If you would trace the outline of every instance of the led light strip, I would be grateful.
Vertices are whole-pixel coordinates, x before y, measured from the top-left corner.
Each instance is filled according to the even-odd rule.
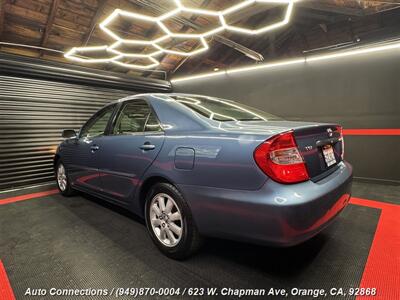
[[[204,38],[226,30],[234,31],[241,33],[253,35],[267,32],[276,29],[289,23],[292,14],[294,3],[301,0],[245,0],[224,10],[219,11],[191,8],[184,5],[181,0],[174,0],[176,7],[170,11],[158,17],[154,17],[120,9],[115,9],[104,21],[99,24],[100,28],[116,42],[109,46],[83,47],[74,47],[64,55],[66,58],[80,62],[87,63],[103,63],[110,62],[122,66],[131,68],[148,69],[160,64],[154,57],[162,53],[173,54],[183,56],[191,56],[196,55],[209,49],[208,43]],[[248,29],[230,25],[225,21],[225,16],[256,3],[270,3],[287,4],[285,16],[282,21],[256,29]],[[158,38],[151,40],[129,39],[124,39],[108,27],[119,16],[125,17],[142,21],[155,23],[163,31],[164,35]],[[179,33],[173,32],[164,24],[167,19],[175,16],[182,12],[187,12],[195,14],[218,17],[219,23],[217,27],[202,33]],[[201,46],[200,48],[188,52],[168,49],[160,45],[160,44],[170,38],[198,39]],[[123,44],[143,45],[151,46],[159,50],[149,54],[135,53],[125,53],[117,49]],[[82,53],[105,50],[112,53],[116,56],[109,58],[94,59],[92,58],[83,58],[76,55],[80,52]],[[145,58],[153,62],[148,65],[127,64],[120,61],[122,57]]]
[[[169,35],[176,36],[193,38],[200,37],[206,37],[220,32],[226,30],[234,31],[253,35],[263,33],[280,27],[285,25],[289,23],[292,14],[294,3],[301,0],[245,0],[224,10],[218,11],[208,10],[202,9],[198,9],[186,7],[182,4],[181,0],[175,0],[175,2],[178,7],[179,11],[177,9],[176,13],[185,12],[202,15],[214,16],[219,18],[220,26],[216,28],[201,34],[190,34],[172,33],[163,23],[161,19],[159,26]],[[256,3],[267,3],[288,4],[284,19],[282,21],[254,30],[247,29],[235,26],[228,25],[225,19],[225,16],[251,5]],[[162,16],[163,20],[167,19]]]
[[[251,66],[232,69],[223,71],[206,73],[184,77],[173,79],[170,81],[173,83],[204,78],[243,72],[252,71],[260,69],[275,68],[284,66],[288,65],[304,63],[311,63],[313,62],[351,56],[372,53],[379,52],[387,50],[396,49],[400,49],[400,43],[392,43],[387,45],[377,46],[372,46],[359,49],[352,50],[341,52],[329,54],[321,55],[315,55],[308,57],[303,58],[299,58],[271,63],[263,64],[259,64],[255,66]]]
[[[147,55],[149,58],[160,53],[166,53],[184,56],[191,56],[207,50],[210,48],[202,35],[180,34],[171,33],[168,28],[162,23],[162,21],[177,14],[183,10],[179,7],[159,17],[152,17],[135,13],[129,12],[119,9],[113,10],[115,11],[100,24],[100,28],[111,37],[120,43],[120,44],[113,44],[110,48],[115,51],[116,48],[122,43],[153,46],[159,50],[154,53]],[[130,18],[142,20],[155,23],[162,29],[165,34],[157,39],[151,40],[123,39],[107,27],[110,24],[119,16],[124,16]],[[169,38],[190,38],[199,39],[202,47],[193,51],[188,52],[166,49],[159,44]],[[127,53],[118,52],[123,55]]]
[[[127,57],[139,57],[148,58],[156,56],[163,53],[164,52],[160,50],[156,47],[153,47],[158,50],[148,54],[138,53],[124,53],[116,49],[122,45],[137,45],[137,43],[133,42],[134,43],[125,41],[118,40],[120,41],[116,41],[115,43],[108,47],[108,50],[113,53],[117,55],[121,55]],[[149,45],[144,45],[147,46],[151,46]]]
[[[124,55],[114,50],[107,46],[96,46],[92,47],[75,47],[63,55],[67,58],[78,62],[91,63],[111,63],[128,68],[137,69],[148,69],[153,68],[159,65],[159,62],[154,58],[149,55],[141,54],[134,54]],[[111,52],[115,54],[115,56],[108,58],[95,59],[91,58],[82,58],[76,54],[80,52],[82,53],[89,52],[104,51]],[[119,60],[125,57],[140,58],[145,58],[149,59],[152,63],[147,65],[132,64],[120,62]]]
[[[99,24],[99,26],[102,30],[116,41],[120,41],[145,45],[151,45],[155,43],[160,42],[169,37],[168,35],[152,40],[148,40],[126,39],[122,38],[112,31],[107,26],[111,24],[117,17],[122,16],[133,19],[136,19],[149,22],[153,22],[159,26],[161,21],[176,14],[180,12],[180,8],[178,8],[159,17],[153,17],[141,14],[130,12],[120,9],[115,9],[104,21]]]
[[[255,35],[263,33],[274,30],[285,25],[289,23],[291,18],[295,1],[291,0],[249,0],[238,5],[224,11],[220,14],[219,18],[222,25],[224,29],[250,35]],[[226,23],[225,16],[242,8],[251,5],[255,3],[274,3],[287,4],[287,8],[286,10],[284,19],[282,21],[275,23],[256,29],[248,29],[236,26],[231,26]]]
[[[114,60],[122,57],[122,55],[115,55],[114,57],[108,58],[92,59],[94,58],[83,58],[78,55],[77,57],[78,52],[79,53],[92,52],[103,51],[107,51],[108,53],[108,48],[107,44],[102,46],[82,47],[74,47],[64,54],[65,57],[71,60],[78,61],[76,62],[91,63],[102,63],[111,62]]]
[[[159,61],[152,57],[143,57],[135,56],[141,58],[146,58],[148,59],[153,63],[146,65],[133,64],[121,62],[117,60],[112,61],[112,63],[123,67],[134,69],[150,69],[155,67],[159,65],[160,64]]]
[[[164,53],[173,54],[183,56],[192,56],[200,53],[205,51],[209,49],[209,47],[204,37],[200,37],[200,39],[199,39],[202,46],[202,47],[189,52],[183,52],[174,50],[166,49],[156,44],[154,46]]]

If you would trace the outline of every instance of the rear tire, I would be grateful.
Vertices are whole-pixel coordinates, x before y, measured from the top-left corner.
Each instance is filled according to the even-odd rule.
[[[55,172],[57,186],[60,192],[63,196],[71,196],[75,194],[75,192],[71,186],[67,171],[65,167],[61,161],[59,160],[56,165]]]
[[[147,228],[153,241],[163,254],[171,258],[179,260],[185,259],[195,253],[201,245],[202,239],[198,232],[197,228],[194,222],[189,206],[179,191],[172,184],[166,183],[157,183],[151,188],[146,197],[145,215]]]

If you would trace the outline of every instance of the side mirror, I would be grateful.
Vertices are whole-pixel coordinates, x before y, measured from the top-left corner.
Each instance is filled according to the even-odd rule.
[[[77,137],[77,133],[74,131],[76,130],[66,129],[64,131],[63,129],[62,136],[64,138],[68,138],[66,139],[73,138]]]

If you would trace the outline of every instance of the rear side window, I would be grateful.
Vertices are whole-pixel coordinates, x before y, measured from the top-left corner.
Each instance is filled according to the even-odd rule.
[[[113,135],[119,135],[140,133],[146,131],[162,131],[159,123],[154,113],[149,106],[144,100],[134,100],[126,103],[123,107],[118,117],[113,130]]]
[[[114,104],[115,105],[110,105],[104,108],[94,115],[83,127],[80,134],[80,137],[92,138],[93,137],[99,136],[104,134],[107,127],[108,122],[111,116],[116,105]]]

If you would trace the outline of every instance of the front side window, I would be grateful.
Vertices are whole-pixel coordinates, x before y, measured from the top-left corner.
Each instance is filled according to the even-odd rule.
[[[193,96],[172,96],[173,99],[189,108],[196,113],[204,117],[221,122],[228,121],[259,121],[280,120],[280,118],[276,116],[259,110],[236,102],[211,97]]]
[[[154,113],[149,106],[144,100],[134,100],[126,103],[123,107],[118,117],[113,130],[113,134],[119,135],[141,133],[145,131],[161,131],[160,125]]]
[[[84,126],[81,131],[80,136],[82,138],[91,138],[102,135],[104,134],[107,127],[108,122],[112,114],[115,107],[115,103],[114,105],[110,105],[106,107],[101,110],[90,119]]]

